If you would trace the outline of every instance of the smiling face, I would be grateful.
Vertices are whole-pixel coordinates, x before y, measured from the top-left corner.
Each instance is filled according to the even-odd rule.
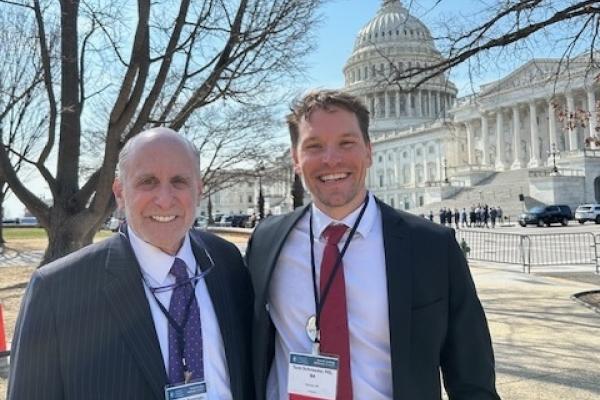
[[[126,167],[121,178],[117,178],[112,186],[120,208],[124,209],[128,224],[141,239],[169,254],[173,255],[177,253],[186,234],[193,224],[195,213],[202,187],[200,178],[197,173],[196,158],[189,147],[174,133],[160,133],[140,138],[130,150],[125,163]]]
[[[342,219],[360,206],[366,195],[365,179],[367,171],[372,162],[370,143],[366,143],[360,129],[356,115],[339,107],[332,107],[327,110],[317,109],[308,114],[308,118],[302,118],[299,125],[298,143],[292,150],[295,171],[302,176],[305,184],[312,195],[316,206],[322,211],[331,217],[338,220]]]

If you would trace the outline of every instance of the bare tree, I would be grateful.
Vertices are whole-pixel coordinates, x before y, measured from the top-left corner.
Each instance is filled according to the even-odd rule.
[[[26,9],[37,21],[37,54],[43,69],[44,97],[48,113],[48,128],[43,149],[33,163],[50,190],[52,203],[48,205],[32,192],[17,174],[6,147],[0,147],[0,169],[14,193],[38,219],[48,233],[49,243],[43,262],[48,262],[90,243],[95,233],[115,204],[111,190],[119,151],[125,142],[149,126],[165,125],[180,131],[197,111],[207,106],[228,103],[254,104],[267,93],[275,92],[274,86],[302,71],[301,57],[312,48],[308,28],[314,24],[320,0],[208,0],[199,2],[165,0],[156,2],[138,0],[133,7],[128,1],[98,2],[64,0],[53,2],[38,0],[0,0],[2,11],[13,7]],[[93,172],[84,180],[81,172],[85,156],[82,152],[85,134],[103,132],[102,154]],[[60,59],[54,59],[48,31],[56,24],[60,25]],[[56,155],[56,174],[52,173],[47,164],[52,154]]]
[[[485,68],[486,63],[496,65],[507,60],[514,62],[515,58],[521,56],[531,58],[532,50],[540,46],[561,51],[562,68],[568,68],[568,62],[576,56],[584,53],[588,56],[590,70],[598,67],[596,56],[598,45],[598,32],[600,28],[600,2],[591,0],[506,0],[497,2],[474,2],[473,7],[459,15],[451,15],[437,22],[435,42],[446,58],[427,65],[414,66],[401,70],[396,67],[390,77],[390,81],[397,84],[404,90],[409,91],[429,80],[446,72],[462,63],[469,63],[469,74],[472,68]],[[419,7],[423,9],[425,4],[416,0],[408,2],[410,7]],[[436,0],[431,8],[433,9],[446,0]]]
[[[40,88],[42,80],[41,66],[36,62],[35,50],[30,44],[35,38],[35,27],[32,20],[20,10],[0,14],[0,24],[3,28],[0,32],[0,52],[3,56],[0,62],[0,133],[1,143],[5,145],[9,152],[9,156],[16,172],[22,170],[36,150],[36,143],[42,135],[45,122],[45,116],[37,99],[40,93]],[[5,244],[1,222],[4,218],[4,202],[9,194],[9,187],[0,168],[0,248]],[[20,174],[23,179],[28,174]]]

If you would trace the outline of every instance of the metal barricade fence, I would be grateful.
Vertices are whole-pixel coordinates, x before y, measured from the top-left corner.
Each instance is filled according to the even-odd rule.
[[[571,233],[533,234],[501,233],[485,231],[465,230],[456,230],[456,239],[463,249],[468,247],[467,258],[473,260],[522,265],[523,271],[529,273],[532,266],[588,265],[594,265],[596,274],[600,274],[600,256],[598,249],[600,242],[600,236],[589,232]]]

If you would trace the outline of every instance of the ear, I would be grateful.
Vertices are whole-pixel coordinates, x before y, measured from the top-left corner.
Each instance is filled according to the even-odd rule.
[[[117,203],[119,209],[124,210],[125,206],[125,203],[123,195],[123,184],[121,180],[117,177],[114,181],[112,187],[113,192],[115,196]]]
[[[292,159],[293,163],[293,167],[295,174],[301,176],[302,174],[301,166],[300,166],[298,154],[298,148],[296,147],[292,147],[290,152],[291,152]]]
[[[368,163],[368,167],[371,167],[372,165],[372,147],[371,142],[370,142],[366,144],[367,152]]]

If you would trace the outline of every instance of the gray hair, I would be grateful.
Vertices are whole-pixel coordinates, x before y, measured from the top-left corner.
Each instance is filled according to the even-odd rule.
[[[163,127],[157,127],[143,131],[126,142],[119,154],[117,168],[117,176],[123,181],[126,174],[127,163],[129,155],[138,143],[159,137],[169,137],[177,140],[187,148],[193,156],[196,162],[194,164],[198,178],[201,178],[200,163],[200,154],[193,142],[184,136],[169,128]]]

